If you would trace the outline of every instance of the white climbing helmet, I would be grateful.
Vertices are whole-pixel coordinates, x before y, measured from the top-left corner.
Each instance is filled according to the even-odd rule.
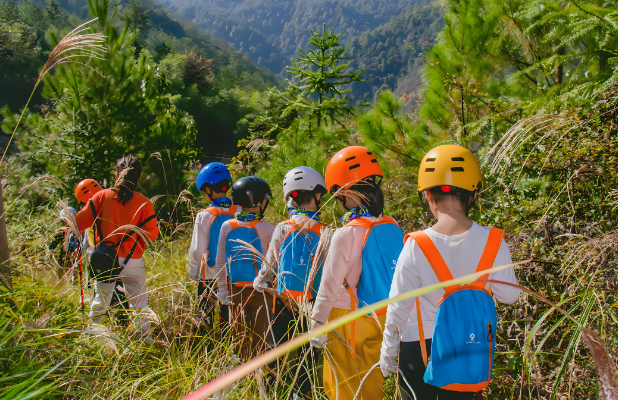
[[[304,166],[300,166],[292,169],[286,174],[283,180],[283,189],[284,199],[287,199],[290,194],[294,191],[303,190],[308,190],[310,191],[315,190],[323,195],[327,193],[325,179],[320,173],[312,168]]]

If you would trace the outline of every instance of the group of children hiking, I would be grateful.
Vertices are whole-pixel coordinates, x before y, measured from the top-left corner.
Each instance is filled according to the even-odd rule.
[[[262,220],[272,194],[267,182],[255,176],[243,177],[234,182],[226,166],[220,163],[207,164],[198,174],[196,184],[211,204],[197,215],[190,248],[190,278],[197,282],[201,323],[233,335],[238,356],[245,360],[357,309],[406,292],[513,262],[502,230],[480,226],[467,217],[479,194],[483,181],[478,161],[468,149],[453,145],[438,146],[424,156],[418,175],[418,193],[424,208],[438,221],[431,228],[405,235],[394,219],[384,214],[384,197],[381,187],[383,174],[375,154],[361,146],[346,147],[333,156],[323,174],[304,166],[292,168],[283,179],[283,194],[289,218],[275,226]],[[301,348],[293,391],[297,398],[315,398],[309,374],[317,369],[319,355],[323,352],[323,385],[328,399],[380,399],[383,395],[383,380],[390,373],[397,374],[403,399],[474,399],[491,380],[497,323],[494,300],[512,304],[519,296],[519,289],[495,282],[518,283],[512,267],[489,274],[469,285],[452,286],[392,304],[311,340],[311,346]],[[158,233],[151,203],[134,191],[142,171],[138,161],[133,158],[118,162],[119,182],[112,188],[99,191],[75,217],[80,231],[98,224],[94,242],[122,240],[125,225],[141,225],[152,241]],[[135,310],[147,308],[142,239],[136,236],[117,247],[120,275]],[[341,219],[343,226],[330,235],[320,221],[320,203],[329,192],[346,212]],[[114,282],[97,282],[90,316],[94,322],[100,321],[114,289]],[[280,373],[277,360],[267,367],[275,375]],[[147,321],[142,324],[143,337],[148,338],[149,327]]]

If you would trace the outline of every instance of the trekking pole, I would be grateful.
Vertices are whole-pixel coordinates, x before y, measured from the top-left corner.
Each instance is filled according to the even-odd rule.
[[[83,267],[82,269],[83,257],[82,248],[81,244],[78,244],[77,255],[78,253],[78,261],[77,261],[79,269],[80,283],[81,308],[83,317],[85,317],[85,307],[84,296],[83,275]]]
[[[85,310],[84,297],[83,278],[82,260],[81,256],[78,262],[80,279],[80,283],[81,301],[81,307],[84,318],[85,316]]]

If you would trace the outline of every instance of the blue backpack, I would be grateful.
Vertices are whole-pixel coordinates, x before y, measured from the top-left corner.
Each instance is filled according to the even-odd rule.
[[[317,271],[312,279],[312,282],[308,282],[315,255],[320,238],[320,231],[325,226],[317,222],[311,228],[298,226],[295,221],[293,219],[283,222],[293,227],[283,239],[281,246],[278,285],[277,289],[279,293],[285,293],[297,301],[299,301],[310,285],[311,289],[307,292],[307,299],[309,300],[315,297],[318,291],[322,273],[322,265],[318,266]]]
[[[362,270],[357,289],[357,293],[359,308],[381,301],[389,297],[390,290],[397,261],[403,248],[403,232],[392,218],[384,215],[381,220],[373,222],[364,218],[357,218],[345,226],[363,226],[367,227],[362,252]],[[386,314],[386,307],[376,311],[377,315]]]
[[[225,221],[232,219],[237,211],[239,206],[230,206],[227,211],[221,211],[216,207],[210,207],[205,210],[213,215],[211,222],[209,234],[208,253],[208,257],[206,263],[209,267],[214,267],[216,262],[216,257],[218,248],[218,244],[221,227]]]
[[[239,286],[252,285],[254,280],[257,276],[259,270],[258,265],[259,261],[254,253],[247,249],[243,248],[244,244],[234,240],[240,240],[249,244],[261,251],[261,245],[257,231],[255,226],[260,220],[254,220],[245,225],[240,225],[238,220],[234,219],[228,222],[232,228],[227,237],[225,247],[225,254],[227,269],[228,281],[232,284]]]
[[[485,289],[486,283],[477,281],[467,285],[447,287],[437,309],[435,318],[430,360],[428,362],[420,308],[420,302],[417,296],[416,304],[421,350],[425,364],[427,368],[423,378],[426,383],[448,390],[462,392],[479,392],[487,387],[491,378],[495,349],[494,334],[497,322],[495,303],[489,291]],[[453,279],[448,267],[429,236],[421,231],[406,236],[414,239],[432,267],[441,283]],[[484,271],[492,267],[502,242],[504,231],[492,227],[483,254],[475,272]],[[485,275],[480,279],[487,279],[489,275]]]

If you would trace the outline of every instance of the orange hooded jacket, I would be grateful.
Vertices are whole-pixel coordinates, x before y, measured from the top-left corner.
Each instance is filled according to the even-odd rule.
[[[92,198],[98,217],[102,232],[105,240],[117,243],[121,240],[124,234],[131,231],[124,230],[109,236],[116,229],[124,225],[132,225],[136,226],[154,213],[154,208],[149,199],[136,192],[131,199],[124,205],[115,197],[117,193],[109,189],[105,189],[95,194]],[[127,257],[136,240],[140,241],[131,258],[138,259],[143,256],[145,244],[136,232],[120,246],[117,252],[119,257]],[[94,216],[88,203],[75,216],[79,230],[82,231],[94,225]],[[147,223],[141,228],[147,231],[150,239],[155,240],[158,236],[159,230],[156,218]],[[95,228],[96,242],[101,240]]]

